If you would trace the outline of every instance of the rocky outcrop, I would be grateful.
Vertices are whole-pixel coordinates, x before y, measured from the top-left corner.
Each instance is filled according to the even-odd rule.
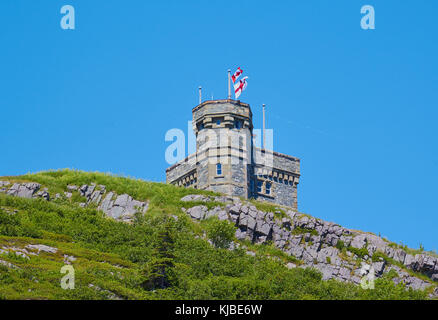
[[[150,202],[144,201],[144,202],[136,200],[127,194],[118,195],[114,192],[107,192],[105,186],[95,184],[78,186],[72,185],[67,186],[67,191],[62,195],[58,193],[52,200],[47,188],[40,190],[41,185],[37,183],[16,183],[12,184],[7,181],[0,181],[0,192],[13,196],[25,198],[40,198],[48,201],[53,200],[71,199],[74,193],[77,193],[86,200],[78,204],[82,207],[94,206],[103,211],[108,217],[128,223],[132,222],[136,213],[146,213]]]
[[[368,272],[373,269],[375,277],[380,277],[393,270],[399,275],[392,280],[396,283],[402,282],[408,287],[422,290],[436,283],[413,276],[392,262],[428,276],[432,280],[438,280],[438,258],[427,254],[420,254],[412,255],[399,248],[395,248],[393,244],[373,234],[356,231],[344,228],[337,224],[325,221],[290,210],[279,208],[273,212],[266,212],[259,210],[249,202],[243,202],[237,197],[211,197],[200,195],[189,195],[182,198],[183,202],[219,202],[223,203],[209,210],[206,205],[199,204],[183,210],[193,219],[200,220],[215,216],[222,220],[229,220],[237,226],[236,239],[246,239],[258,244],[270,241],[278,248],[290,255],[302,261],[301,267],[311,267],[320,270],[324,280],[333,279],[360,284],[365,268]]]
[[[36,183],[22,183],[24,184],[15,183],[6,193],[9,195],[26,198],[32,198],[35,193],[40,189],[40,184]]]
[[[130,196],[126,194],[123,194],[119,196],[112,192],[109,192],[101,203],[98,208],[104,212],[110,217],[116,219],[122,220],[128,222],[132,221],[136,212],[144,213],[148,210],[148,202],[144,202],[138,201],[134,199]]]
[[[42,251],[43,252],[49,253],[53,253],[53,254],[57,252],[59,250],[56,248],[45,245],[38,244],[36,245],[32,245],[30,244],[26,246],[27,249],[37,251],[37,255],[38,254]]]

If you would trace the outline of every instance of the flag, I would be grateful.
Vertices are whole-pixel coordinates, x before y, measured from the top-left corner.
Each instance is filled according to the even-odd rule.
[[[248,77],[247,76],[243,78],[239,81],[240,82],[234,84],[235,96],[236,99],[238,99],[243,90],[245,90],[247,86],[247,81]]]
[[[231,78],[232,78],[233,83],[237,82],[236,81],[243,72],[239,66],[238,68],[234,74],[233,74]]]

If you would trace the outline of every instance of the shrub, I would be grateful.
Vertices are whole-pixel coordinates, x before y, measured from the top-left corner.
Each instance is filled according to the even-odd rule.
[[[336,244],[336,248],[340,250],[341,252],[345,246],[344,242],[342,240],[338,240]]]
[[[220,248],[229,248],[230,244],[234,239],[235,233],[237,228],[228,221],[224,220],[221,221],[215,217],[210,219],[207,223],[206,229],[208,238],[212,241],[215,247]]]

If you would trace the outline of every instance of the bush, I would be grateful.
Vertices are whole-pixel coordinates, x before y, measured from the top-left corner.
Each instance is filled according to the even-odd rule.
[[[342,250],[345,246],[344,242],[342,240],[338,240],[336,244],[336,248],[340,250],[341,252]]]
[[[234,239],[235,233],[237,228],[228,221],[224,220],[221,221],[215,217],[210,219],[207,223],[206,229],[208,238],[211,240],[216,248],[229,248],[230,244]]]

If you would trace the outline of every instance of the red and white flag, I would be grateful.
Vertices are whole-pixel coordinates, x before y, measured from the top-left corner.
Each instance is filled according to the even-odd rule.
[[[243,72],[239,66],[235,73],[231,76],[233,83],[237,82],[236,81],[240,76]]]
[[[243,78],[239,81],[240,82],[234,84],[235,98],[238,99],[243,90],[245,90],[247,86],[247,81],[248,77],[247,76]]]

